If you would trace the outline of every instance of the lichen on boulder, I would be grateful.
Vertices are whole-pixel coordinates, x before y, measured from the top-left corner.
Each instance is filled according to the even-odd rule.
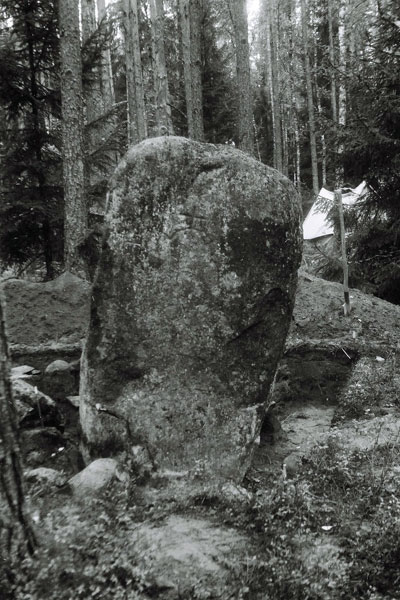
[[[258,438],[268,393],[283,350],[292,312],[301,252],[300,205],[296,191],[285,177],[232,147],[204,144],[177,137],[149,139],[130,149],[113,176],[106,216],[106,232],[92,294],[90,325],[81,370],[81,422],[86,453],[92,457],[116,453],[128,444],[146,447],[160,467],[166,469],[186,469],[211,478],[241,480],[248,467],[254,445]]]

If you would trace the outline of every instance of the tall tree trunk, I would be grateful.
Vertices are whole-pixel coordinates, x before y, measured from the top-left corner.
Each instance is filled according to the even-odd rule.
[[[201,30],[202,6],[201,0],[179,0],[184,74],[188,135],[190,138],[202,141],[204,137],[203,115],[202,104],[201,59],[201,46],[200,42]]]
[[[145,108],[142,68],[139,33],[138,5],[137,0],[125,0],[125,49],[126,59],[127,81],[128,113],[128,137],[129,143],[136,143],[143,140],[147,137],[147,124]]]
[[[308,34],[308,13],[305,0],[301,0],[301,15],[304,65],[306,84],[307,98],[309,130],[311,160],[313,193],[317,197],[319,193],[318,163],[317,158],[316,135],[314,109],[312,85],[311,69],[309,53]]]
[[[60,79],[62,112],[63,169],[64,189],[64,248],[65,266],[67,270],[75,270],[80,263],[77,248],[84,237],[87,229],[87,212],[84,182],[83,125],[82,74],[79,21],[79,0],[62,0],[59,5],[61,75]]]
[[[266,67],[267,83],[266,88],[269,94],[271,109],[272,128],[273,146],[273,165],[276,169],[277,162],[276,139],[277,135],[276,133],[275,110],[275,95],[273,83],[272,66],[271,37],[271,12],[269,0],[268,0],[264,3],[265,25],[265,53]]]
[[[190,3],[190,54],[192,74],[192,87],[193,109],[193,126],[194,124],[193,138],[200,141],[204,141],[203,106],[202,81],[201,39],[203,12],[203,0],[192,0]]]
[[[165,55],[164,38],[164,13],[163,0],[150,0],[150,5],[155,66],[155,86],[156,110],[158,133],[163,134],[168,133],[173,134],[173,129],[170,104],[168,80]]]
[[[104,109],[106,111],[110,110],[115,103],[115,97],[113,80],[111,56],[110,48],[106,48],[103,52],[101,71],[101,87]],[[97,11],[99,24],[106,16],[106,9],[105,0],[97,0]]]
[[[235,39],[236,61],[237,94],[238,112],[238,144],[239,148],[254,155],[253,109],[250,76],[249,44],[248,37],[248,25],[246,0],[229,0],[233,22]]]
[[[3,519],[3,523],[9,526],[10,535],[7,540],[1,540],[1,553],[12,555],[12,542],[16,542],[14,534],[18,533],[17,541],[21,534],[28,553],[32,554],[37,546],[37,542],[33,527],[26,504],[24,489],[23,474],[14,403],[10,375],[10,357],[6,333],[5,312],[5,302],[3,290],[0,285],[0,495],[6,500],[8,525]],[[7,556],[0,556],[3,560]]]
[[[290,101],[290,118],[293,124],[294,144],[293,167],[293,181],[299,192],[301,189],[301,160],[300,137],[298,100],[294,86],[294,81],[297,75],[294,65],[294,18],[295,2],[290,1],[289,10],[289,73],[288,82]]]
[[[279,43],[278,39],[279,35],[279,28],[276,1],[272,0],[271,4],[270,21],[271,64],[271,81],[274,98],[273,108],[274,116],[273,120],[274,126],[273,132],[274,134],[274,166],[278,171],[283,172],[283,146],[281,102],[281,94],[279,72],[279,62],[278,51]]]
[[[328,16],[329,38],[329,50],[330,72],[330,81],[331,103],[332,119],[335,125],[338,121],[337,106],[337,97],[336,74],[336,61],[335,56],[334,33],[334,25],[332,3],[333,0],[328,0]]]
[[[81,18],[82,34],[82,38],[84,42],[92,35],[96,28],[96,4],[95,0],[80,0],[81,6]]]
[[[322,109],[321,96],[317,73],[317,66],[318,60],[317,45],[314,40],[314,84],[317,106],[318,115],[320,123],[322,122],[323,113]],[[321,146],[321,155],[322,185],[325,186],[327,182],[327,153],[326,140],[325,135],[322,129],[320,134]]]
[[[346,126],[346,112],[347,108],[346,89],[346,31],[345,27],[346,13],[346,5],[343,0],[342,0],[339,12],[339,26],[338,30],[339,48],[339,69],[340,73],[338,97],[338,132],[341,136],[341,130]],[[337,146],[337,157],[336,180],[336,187],[340,187],[343,183],[344,173],[342,161],[343,148],[343,144],[340,140]]]

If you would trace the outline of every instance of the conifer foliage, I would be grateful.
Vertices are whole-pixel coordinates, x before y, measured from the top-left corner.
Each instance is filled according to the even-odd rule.
[[[54,74],[58,53],[58,32],[56,2],[52,0],[6,0],[2,2],[0,49],[0,105],[5,118],[3,129],[1,152],[2,156],[0,210],[2,225],[0,237],[0,257],[4,263],[23,262],[39,257],[44,259],[47,275],[50,279],[53,274],[53,260],[59,255],[62,223],[62,188],[60,184],[60,145],[58,125],[59,111],[59,95]]]

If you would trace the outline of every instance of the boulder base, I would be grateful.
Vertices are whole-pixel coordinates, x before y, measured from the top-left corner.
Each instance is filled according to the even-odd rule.
[[[128,446],[144,446],[162,469],[187,470],[198,477],[241,480],[247,470],[254,445],[258,439],[268,393],[283,349],[292,311],[301,251],[300,205],[295,189],[286,178],[247,155],[230,147],[202,144],[181,138],[169,137],[148,140],[132,148],[116,170],[113,180],[106,220],[107,232],[93,289],[89,333],[82,363],[80,416],[86,452],[90,457],[111,455]]]

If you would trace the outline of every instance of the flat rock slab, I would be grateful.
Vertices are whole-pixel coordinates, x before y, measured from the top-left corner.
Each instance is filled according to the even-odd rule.
[[[293,307],[301,250],[300,203],[293,185],[282,175],[234,148],[200,143],[176,137],[149,139],[132,148],[118,167],[112,180],[109,205],[105,219],[106,234],[93,288],[89,332],[82,363],[80,395],[81,399],[80,416],[86,451],[90,457],[120,452],[127,440],[132,446],[144,446],[162,469],[195,471],[198,476],[239,482],[244,476],[259,436],[265,405],[278,362],[282,354]]]
[[[136,529],[130,541],[133,542],[138,553],[142,557],[154,580],[159,582],[168,589],[178,590],[182,593],[191,591],[201,584],[201,588],[211,596],[204,596],[218,598],[223,593],[229,575],[226,565],[233,565],[235,558],[244,563],[247,555],[250,551],[249,540],[235,530],[215,525],[209,520],[178,515],[171,515],[166,521],[158,526],[144,523]],[[166,591],[163,597],[169,598]]]

